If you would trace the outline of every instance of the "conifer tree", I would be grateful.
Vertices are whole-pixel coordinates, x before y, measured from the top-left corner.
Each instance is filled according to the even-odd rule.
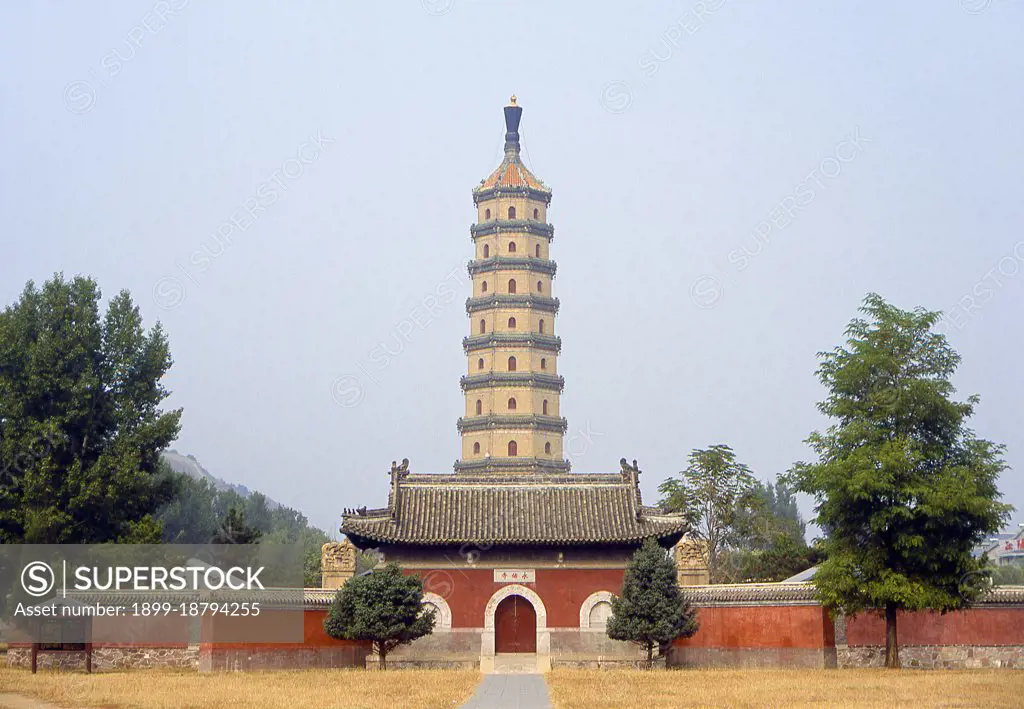
[[[420,576],[404,575],[396,564],[390,563],[382,569],[349,579],[336,595],[324,624],[325,630],[331,637],[348,640],[370,640],[379,659],[381,669],[387,669],[387,655],[398,646],[409,643],[432,632],[435,624],[434,613],[423,605],[423,585]]]
[[[627,568],[621,594],[612,600],[612,615],[608,621],[606,631],[609,638],[633,642],[646,650],[648,666],[654,661],[654,647],[662,647],[681,637],[691,637],[698,629],[696,612],[683,597],[677,582],[677,570],[664,549],[653,539],[647,539],[642,547],[633,556]]]

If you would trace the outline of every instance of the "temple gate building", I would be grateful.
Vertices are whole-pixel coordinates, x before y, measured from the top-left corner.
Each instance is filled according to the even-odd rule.
[[[562,450],[567,421],[559,415],[563,381],[557,363],[561,342],[554,329],[559,303],[551,291],[556,269],[550,251],[555,232],[547,217],[553,192],[521,162],[519,128],[522,112],[514,96],[504,110],[506,129],[504,157],[500,165],[472,191],[477,217],[470,230],[475,255],[468,266],[473,288],[466,305],[470,331],[463,341],[468,371],[461,381],[466,411],[456,424],[461,437],[461,455],[451,474],[410,473],[408,460],[392,466],[388,507],[345,512],[341,530],[358,549],[376,548],[407,572],[423,575],[427,601],[437,609],[436,631],[393,656],[394,661],[493,668],[497,664],[518,662],[544,671],[555,661],[564,664],[587,664],[597,661],[631,661],[639,656],[633,645],[608,639],[604,631],[612,596],[620,591],[628,559],[646,538],[654,537],[666,548],[678,543],[687,526],[682,518],[642,504],[637,463],[621,460],[619,473],[573,474]]]

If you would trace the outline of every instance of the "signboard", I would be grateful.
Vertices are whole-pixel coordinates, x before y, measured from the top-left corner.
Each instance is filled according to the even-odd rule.
[[[499,583],[535,583],[535,569],[494,569],[494,582]]]

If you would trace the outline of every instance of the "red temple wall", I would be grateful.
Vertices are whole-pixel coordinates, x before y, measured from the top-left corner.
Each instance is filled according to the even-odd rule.
[[[1015,646],[1024,644],[1024,607],[1011,608],[976,608],[944,614],[932,612],[899,612],[897,616],[898,637],[900,645],[960,645]],[[863,613],[846,619],[846,637],[849,646],[872,646],[885,644],[885,618],[879,613]]]
[[[698,609],[699,630],[693,637],[676,640],[675,645],[681,647],[724,648],[821,648],[834,646],[834,626],[826,611],[819,606],[746,606],[742,607],[706,607]]]

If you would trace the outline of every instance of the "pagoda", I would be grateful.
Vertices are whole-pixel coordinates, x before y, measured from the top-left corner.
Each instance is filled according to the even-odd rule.
[[[514,96],[504,109],[505,141],[502,163],[472,191],[477,217],[470,230],[475,255],[468,265],[473,290],[466,304],[470,331],[463,341],[468,370],[461,380],[466,412],[457,422],[462,451],[452,473],[411,473],[408,460],[392,464],[387,507],[345,511],[340,531],[359,549],[377,549],[406,572],[420,574],[438,620],[434,633],[403,650],[408,662],[492,668],[503,659],[516,658],[543,671],[558,662],[571,663],[594,660],[631,662],[637,652],[631,645],[608,639],[603,631],[613,595],[621,589],[627,561],[646,538],[654,538],[667,548],[677,543],[688,528],[684,518],[641,503],[638,466],[623,459],[616,473],[572,473],[562,450],[567,421],[559,415],[563,381],[556,364],[562,343],[554,331],[559,302],[551,293],[556,267],[549,254],[555,230],[547,220],[552,191],[522,163],[519,128],[523,113]]]

